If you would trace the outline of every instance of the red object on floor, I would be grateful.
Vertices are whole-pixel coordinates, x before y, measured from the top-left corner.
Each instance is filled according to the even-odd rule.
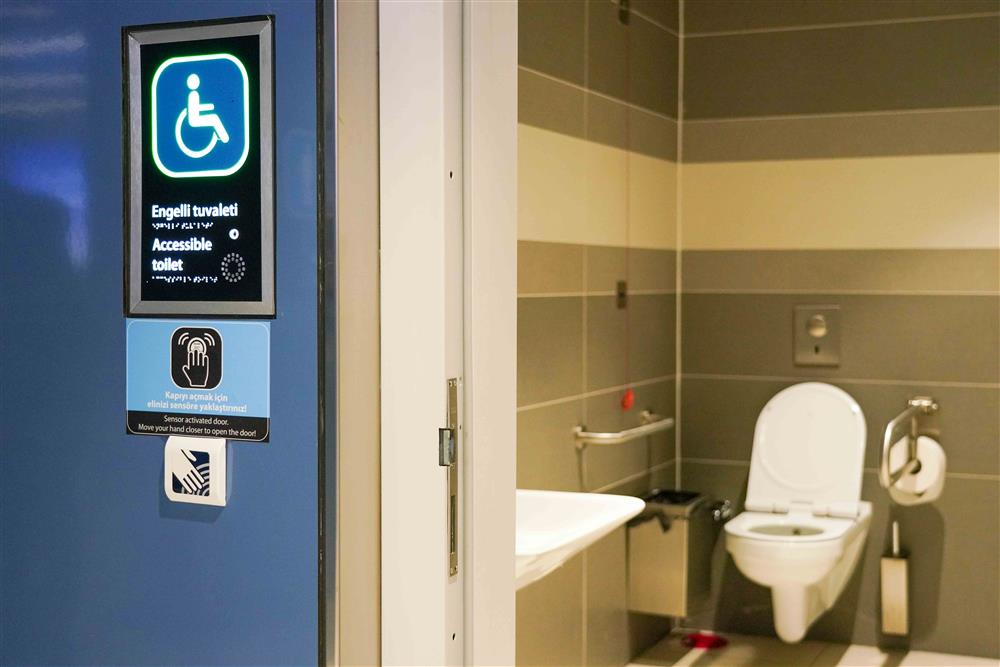
[[[694,632],[684,636],[682,642],[689,647],[699,649],[713,649],[725,647],[728,643],[728,640],[721,636],[713,633],[705,632]]]
[[[633,407],[635,399],[635,395],[633,389],[626,390],[621,399],[621,407],[623,411],[628,411]]]

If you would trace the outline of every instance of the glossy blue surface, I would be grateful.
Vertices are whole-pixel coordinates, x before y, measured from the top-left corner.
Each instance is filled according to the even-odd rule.
[[[317,652],[316,144],[315,5],[311,2],[96,2],[22,3],[4,0],[0,14],[0,408],[0,665],[292,665],[315,664]],[[125,435],[125,324],[122,314],[121,25],[267,13],[276,14],[277,269],[278,315],[272,326],[272,443],[233,443],[232,496],[227,508],[173,505],[162,492],[163,438]]]

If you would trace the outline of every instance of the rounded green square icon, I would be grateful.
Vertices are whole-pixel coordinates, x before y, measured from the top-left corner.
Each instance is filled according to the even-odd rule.
[[[169,58],[159,65],[152,79],[151,102],[151,142],[153,158],[158,169],[167,176],[177,178],[217,177],[232,175],[242,167],[249,153],[250,129],[249,79],[243,63],[231,54],[217,53]]]

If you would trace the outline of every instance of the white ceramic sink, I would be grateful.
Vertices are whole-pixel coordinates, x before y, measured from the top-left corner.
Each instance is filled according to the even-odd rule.
[[[516,588],[520,589],[552,572],[574,555],[608,534],[642,511],[646,503],[636,497],[603,494],[526,490],[518,489],[516,497],[517,506],[516,527]]]

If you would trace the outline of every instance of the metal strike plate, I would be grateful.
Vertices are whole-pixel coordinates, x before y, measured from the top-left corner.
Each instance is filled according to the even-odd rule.
[[[448,428],[439,428],[439,465],[446,467],[454,464],[456,458],[455,433],[454,429]]]
[[[810,366],[833,367],[840,365],[840,351],[841,329],[840,307],[836,305],[801,305],[794,308],[794,363],[798,366]]]

